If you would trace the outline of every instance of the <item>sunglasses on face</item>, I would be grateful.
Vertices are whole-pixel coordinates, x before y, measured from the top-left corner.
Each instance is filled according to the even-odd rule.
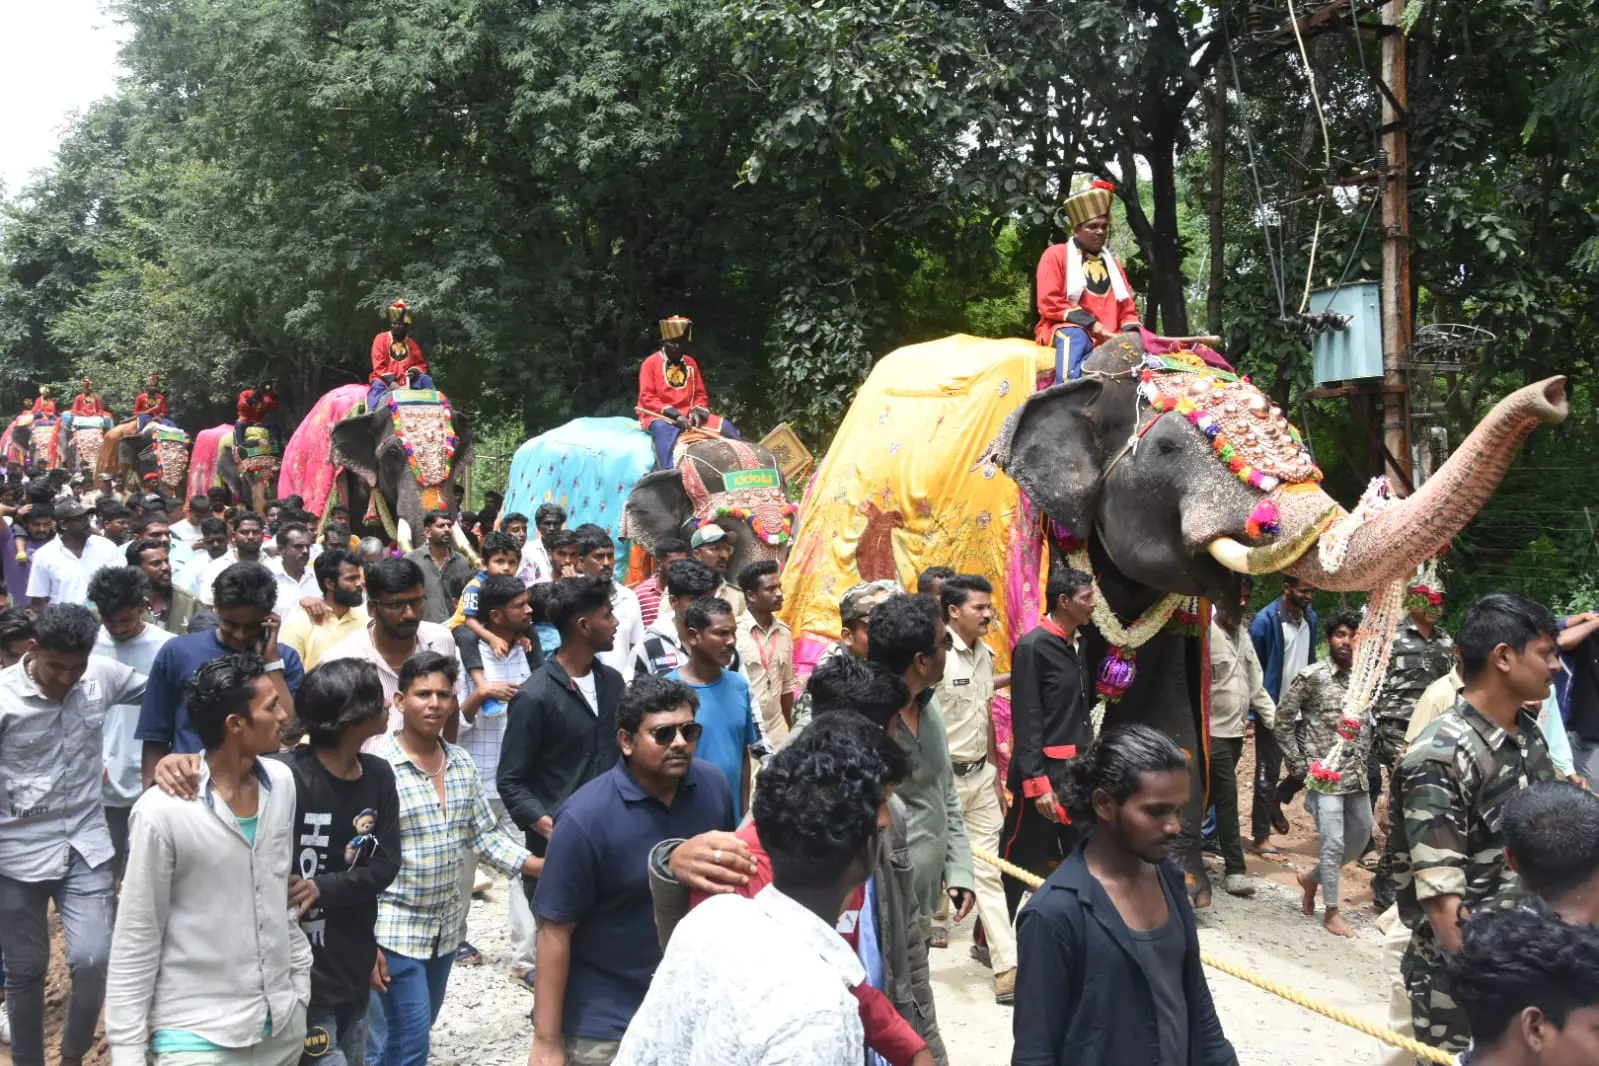
[[[648,731],[657,745],[667,747],[672,743],[676,735],[681,734],[686,743],[696,743],[703,733],[703,727],[699,722],[691,721],[686,723],[658,726]]]

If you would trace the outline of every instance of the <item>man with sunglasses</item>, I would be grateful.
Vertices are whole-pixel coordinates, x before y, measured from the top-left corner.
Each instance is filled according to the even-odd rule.
[[[638,679],[621,699],[616,712],[616,740],[623,757],[613,768],[576,791],[557,813],[533,907],[539,920],[533,1046],[529,1066],[609,1066],[661,960],[648,879],[648,855],[661,841],[734,828],[733,795],[724,774],[712,764],[694,758],[702,727],[694,720],[698,701],[693,689],[679,681],[649,676]]]
[[[393,699],[399,686],[399,672],[408,659],[423,651],[433,652],[458,662],[458,653],[451,632],[443,625],[424,621],[425,579],[419,564],[407,558],[386,558],[366,568],[365,579],[370,620],[367,625],[326,651],[321,662],[351,658],[370,660],[378,669],[389,711],[388,732],[394,732],[402,725],[402,717]],[[454,742],[459,720],[453,713],[444,728],[444,739]],[[458,706],[466,699],[460,671],[454,682]],[[363,750],[374,750],[375,740]]]

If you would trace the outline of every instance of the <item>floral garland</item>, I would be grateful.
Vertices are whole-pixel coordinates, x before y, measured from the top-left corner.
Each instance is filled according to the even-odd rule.
[[[787,544],[792,538],[794,518],[799,506],[789,501],[782,506],[781,525],[775,530],[768,526],[755,511],[745,507],[734,505],[717,505],[712,508],[709,516],[704,518],[694,517],[690,525],[695,529],[720,517],[729,517],[749,524],[756,536],[766,544],[776,546]]]
[[[1350,677],[1336,730],[1338,738],[1326,756],[1310,764],[1306,787],[1327,794],[1342,780],[1349,760],[1357,753],[1361,734],[1374,724],[1373,703],[1386,672],[1393,640],[1404,612],[1406,582],[1398,579],[1375,591],[1368,600],[1366,616],[1356,633]]]
[[[436,480],[428,480],[432,471],[423,471],[401,414],[401,405],[396,398],[394,390],[390,390],[385,397],[389,409],[396,436],[402,445],[415,477],[420,485],[427,486],[441,484],[449,476],[459,443],[459,438],[454,429],[452,407],[443,393],[434,392],[446,431],[443,439],[444,473]]]
[[[1124,626],[1106,602],[1096,576],[1092,576],[1094,603],[1092,617],[1093,624],[1110,646],[1096,680],[1096,690],[1107,702],[1116,702],[1125,695],[1137,677],[1137,650],[1172,624],[1182,633],[1198,627],[1198,603],[1194,598],[1175,593],[1165,596],[1130,624]],[[1074,568],[1093,575],[1092,565],[1085,546],[1080,546],[1069,553],[1069,561]],[[1096,708],[1096,732],[1104,710]]]
[[[1353,534],[1367,522],[1375,518],[1394,503],[1386,476],[1377,476],[1372,479],[1353,511],[1340,519],[1325,531],[1318,542],[1317,547],[1323,568],[1331,572],[1341,568]]]

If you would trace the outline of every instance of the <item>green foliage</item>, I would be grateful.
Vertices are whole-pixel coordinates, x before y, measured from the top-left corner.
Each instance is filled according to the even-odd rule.
[[[522,438],[581,414],[631,414],[638,362],[655,347],[655,319],[690,314],[715,403],[754,434],[783,418],[820,453],[875,356],[947,332],[1028,336],[1034,272],[1064,194],[1093,175],[1118,182],[1112,246],[1166,333],[1196,332],[1208,297],[1211,151],[1223,148],[1221,305],[1228,354],[1306,428],[1335,495],[1352,501],[1373,471],[1371,444],[1346,401],[1313,401],[1308,339],[1291,323],[1305,291],[1378,276],[1382,232],[1373,183],[1317,191],[1378,167],[1377,36],[1353,31],[1347,7],[1307,42],[1310,70],[1282,36],[1278,8],[1197,0],[585,0],[536,6],[497,0],[117,0],[131,30],[121,91],[78,119],[46,175],[0,207],[0,407],[14,410],[48,381],[66,396],[85,372],[123,412],[151,369],[163,370],[178,418],[193,429],[228,417],[234,394],[264,376],[277,376],[290,420],[331,386],[365,380],[383,306],[404,296],[438,381],[480,427],[479,501]],[[1524,382],[1559,372],[1571,378],[1573,419],[1535,434],[1501,490],[1457,543],[1447,566],[1454,601],[1493,587],[1522,587],[1564,604],[1590,597],[1599,551],[1577,484],[1599,457],[1594,405],[1599,317],[1598,0],[1413,0],[1409,5],[1412,272],[1418,323],[1473,323],[1498,339],[1417,392],[1453,447],[1496,399]],[[1227,90],[1226,145],[1209,145],[1204,97],[1219,80]],[[1325,111],[1333,163],[1325,170],[1309,78]]]

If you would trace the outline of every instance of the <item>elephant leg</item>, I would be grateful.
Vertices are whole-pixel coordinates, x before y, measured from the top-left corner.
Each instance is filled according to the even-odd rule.
[[[1189,800],[1182,812],[1182,837],[1173,855],[1186,874],[1190,895],[1209,894],[1209,882],[1203,863],[1201,828],[1205,809],[1207,752],[1204,737],[1200,737],[1187,675],[1187,641],[1181,636],[1163,633],[1138,650],[1136,680],[1125,696],[1107,709],[1103,729],[1130,723],[1146,724],[1170,736],[1187,756],[1191,783]]]

